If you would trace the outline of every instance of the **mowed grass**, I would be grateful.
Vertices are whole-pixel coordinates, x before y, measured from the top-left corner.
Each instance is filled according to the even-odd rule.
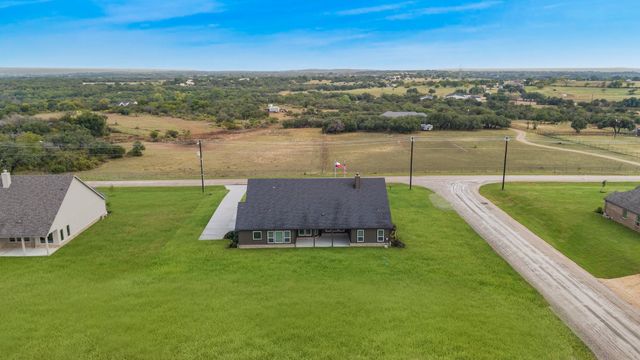
[[[593,275],[600,278],[615,278],[640,273],[640,234],[594,212],[598,206],[604,207],[604,198],[608,194],[600,192],[601,184],[533,183],[508,183],[505,192],[500,191],[500,184],[487,185],[481,188],[481,193],[508,213],[514,218]],[[606,187],[607,192],[631,190],[638,184],[610,183]]]
[[[0,269],[5,276],[0,284],[2,315],[0,345],[2,358],[183,359],[203,358],[284,359],[316,358],[321,359],[387,358],[488,359],[593,358],[592,354],[552,312],[541,297],[453,212],[431,206],[426,189],[407,190],[405,186],[391,186],[389,195],[394,219],[406,248],[294,249],[249,250],[228,249],[224,241],[198,242],[197,238],[224,192],[223,188],[208,188],[204,197],[197,188],[105,188],[113,213],[49,258],[1,258]]]
[[[528,130],[527,136],[527,140],[536,143],[560,148],[580,150],[586,152],[611,156],[627,160],[636,161],[640,161],[640,137],[635,136],[624,133],[614,137],[611,129],[599,129],[591,125],[579,134],[572,130],[569,122],[563,122],[556,124],[540,124],[536,130],[533,130],[531,126],[527,129],[526,121],[519,120],[512,123],[512,127],[523,130]]]
[[[577,86],[562,86],[552,85],[539,89],[534,86],[526,86],[525,89],[528,92],[536,92],[541,93],[546,96],[563,98],[569,100],[589,102],[596,99],[605,99],[611,101],[620,101],[627,98],[640,96],[640,92],[630,93],[630,88],[606,88]]]
[[[409,173],[410,135],[360,132],[335,135],[323,135],[319,129],[293,129],[271,128],[226,135],[218,140],[206,140],[203,147],[205,176],[211,178],[279,177],[304,176],[333,176],[333,165],[335,161],[347,164],[349,175],[358,172],[365,175],[401,175]],[[485,130],[472,132],[456,131],[444,131],[415,133],[414,172],[419,175],[440,174],[498,174],[502,172],[505,135],[515,136],[511,130]],[[185,145],[170,143],[144,143],[147,149],[143,157],[130,157],[110,161],[93,170],[80,173],[83,178],[94,180],[199,178],[200,171],[196,145]],[[538,148],[512,140],[509,146],[509,171],[513,174],[630,174],[637,172],[637,167],[591,156]]]

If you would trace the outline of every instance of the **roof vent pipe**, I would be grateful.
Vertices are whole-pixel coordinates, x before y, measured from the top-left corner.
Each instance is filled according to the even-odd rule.
[[[356,173],[355,175],[354,184],[354,188],[356,189],[360,189],[361,187],[361,178],[359,174],[360,173]]]
[[[2,172],[1,176],[2,188],[9,188],[11,184],[11,176],[9,172],[6,169]]]

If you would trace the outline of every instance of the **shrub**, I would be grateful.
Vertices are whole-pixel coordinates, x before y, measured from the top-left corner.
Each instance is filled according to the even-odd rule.
[[[600,214],[604,214],[603,208],[600,206],[595,209],[595,213]]]
[[[150,133],[150,138],[152,142],[157,142],[159,139],[159,131],[157,130],[152,130]]]
[[[135,141],[132,148],[127,154],[130,156],[141,156],[143,155],[143,151],[146,149],[144,145],[139,141]]]
[[[229,231],[224,235],[223,239],[228,240],[230,240],[229,247],[232,248],[237,248],[238,246],[238,233],[235,231]]]
[[[178,137],[179,133],[177,130],[166,130],[165,133],[165,137],[168,138],[172,138],[174,139]]]

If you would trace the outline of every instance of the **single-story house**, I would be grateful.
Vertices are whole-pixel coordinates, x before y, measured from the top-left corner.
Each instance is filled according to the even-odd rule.
[[[27,249],[46,248],[46,254],[50,254],[49,249],[54,250],[66,244],[72,239],[96,222],[107,215],[106,203],[104,196],[73,175],[57,175],[13,176],[5,170],[1,175],[0,200],[0,249],[13,248],[21,248],[26,255]]]
[[[604,215],[615,221],[639,232],[640,232],[640,187],[637,187],[636,189],[624,192],[615,192],[609,195],[605,199]]]
[[[395,118],[412,116],[423,117],[427,117],[427,115],[428,114],[411,111],[387,111],[380,115],[383,117],[391,118]]]
[[[273,104],[268,104],[267,111],[270,113],[279,113],[281,111],[280,107]]]
[[[235,230],[238,236],[238,246],[242,248],[363,246],[388,246],[393,227],[384,178],[362,178],[357,174],[355,178],[309,179],[249,179],[245,201],[238,204]]]
[[[477,101],[481,101],[482,97],[478,95],[462,94],[457,93],[453,93],[445,96],[445,99],[464,100],[472,99]]]

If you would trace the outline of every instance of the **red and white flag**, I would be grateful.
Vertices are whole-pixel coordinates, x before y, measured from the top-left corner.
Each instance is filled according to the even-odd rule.
[[[334,177],[337,177],[337,169],[342,169],[343,175],[343,177],[345,177],[347,168],[346,164],[342,163],[336,161],[334,167]]]

